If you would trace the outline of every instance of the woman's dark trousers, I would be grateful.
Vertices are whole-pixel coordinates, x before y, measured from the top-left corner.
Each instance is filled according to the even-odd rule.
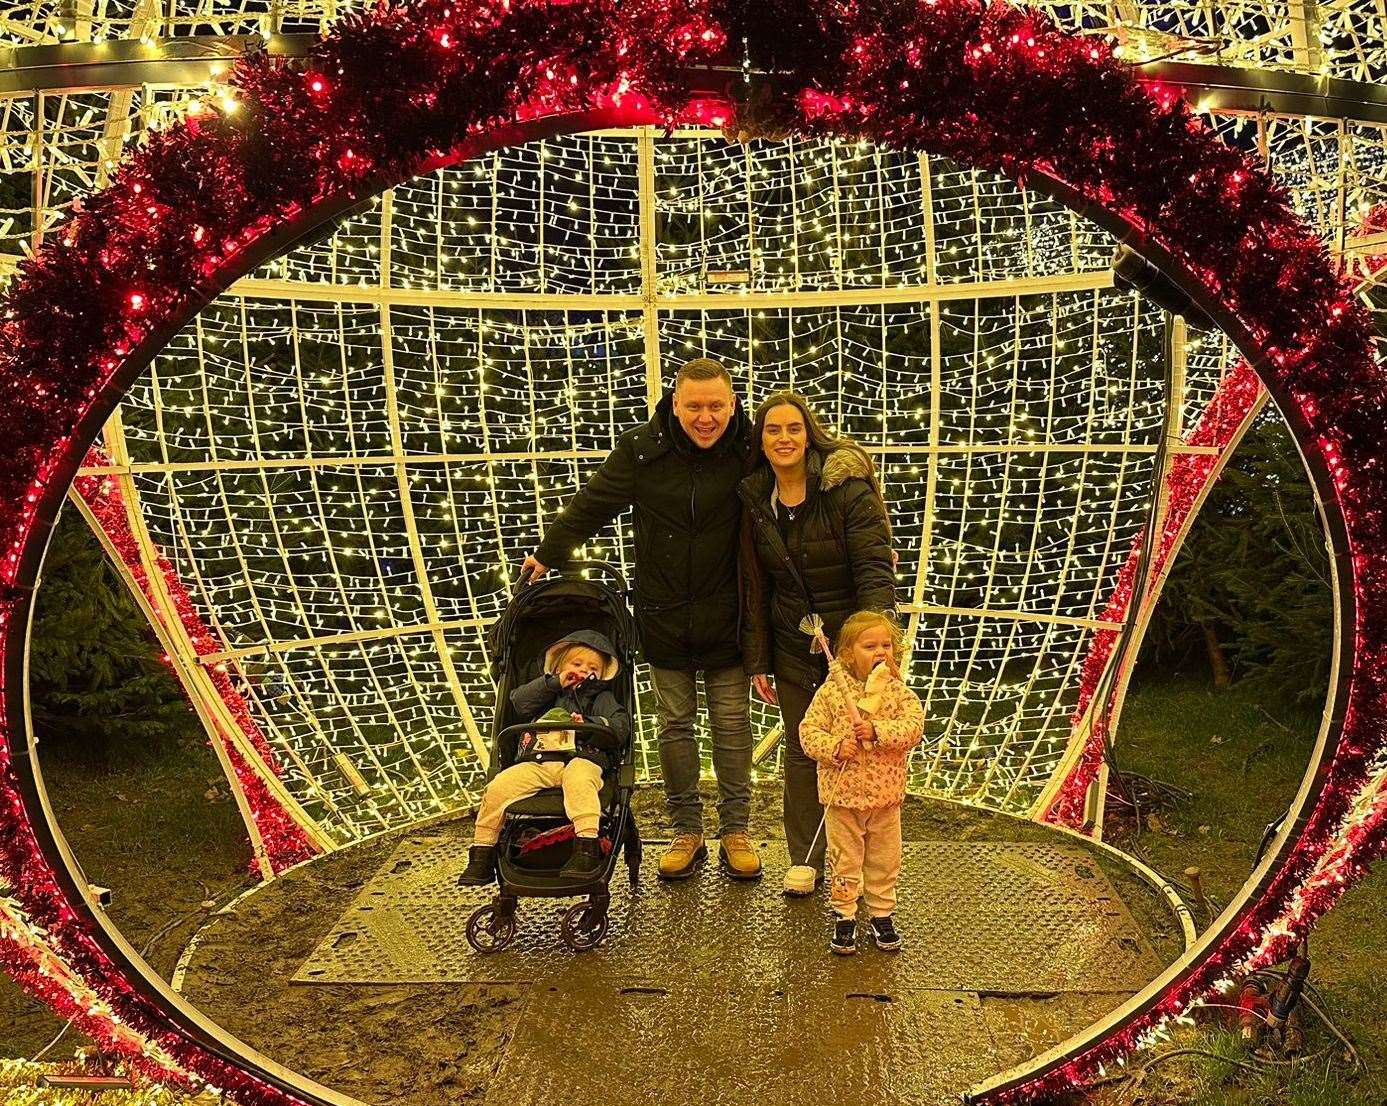
[[[775,684],[784,730],[784,783],[783,816],[790,865],[804,864],[822,817],[823,809],[818,800],[818,764],[804,752],[799,739],[799,727],[814,694],[813,690],[776,676]],[[822,874],[824,866],[825,833],[818,833],[814,848],[807,862]]]

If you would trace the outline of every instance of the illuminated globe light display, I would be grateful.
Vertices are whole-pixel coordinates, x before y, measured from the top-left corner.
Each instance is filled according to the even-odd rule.
[[[1025,814],[1034,805],[1069,741],[1078,662],[1147,506],[1162,415],[1159,318],[1152,307],[1110,288],[1111,242],[1058,205],[945,162],[820,143],[733,145],[707,130],[694,136],[577,136],[497,152],[481,175],[468,166],[403,186],[336,235],[335,250],[372,261],[367,287],[320,287],[334,260],[328,250],[298,251],[240,288],[293,280],[296,300],[221,299],[178,335],[128,396],[107,441],[127,463],[87,471],[131,481],[150,549],[163,550],[225,648],[198,658],[204,670],[232,663],[299,811],[332,846],[471,803],[479,780],[494,697],[484,631],[507,601],[518,557],[685,358],[711,354],[735,369],[748,402],[790,384],[808,393],[837,426],[878,453],[893,514],[915,674],[944,740],[914,770],[918,790]],[[643,287],[639,260],[640,159],[653,165],[653,205],[667,241],[655,241],[654,293]],[[630,572],[628,523],[584,550]],[[658,774],[653,719],[646,717],[637,761],[645,778]],[[1190,403],[1197,411],[1215,382],[1213,358],[1196,370]],[[503,234],[537,208],[544,231],[523,243]],[[1043,233],[994,226],[1020,216]],[[1001,246],[978,250],[978,227]],[[547,296],[533,309],[507,303]]]
[[[1159,315],[1105,289],[1111,242],[1052,203],[941,160],[809,140],[729,149],[705,136],[610,133],[529,143],[394,190],[326,245],[288,259],[239,290],[178,329],[195,306],[177,272],[217,287],[288,244],[266,237],[344,189],[351,198],[449,159],[430,126],[437,103],[476,78],[461,42],[539,12],[478,9],[471,32],[450,9],[427,5],[364,19],[327,42],[307,77],[252,70],[169,141],[222,158],[191,192],[159,144],[66,228],[17,290],[6,325],[27,365],[43,362],[10,415],[29,415],[50,438],[19,442],[14,503],[9,578],[23,586],[37,564],[23,544],[82,461],[99,497],[112,477],[138,507],[128,539],[173,643],[211,729],[263,789],[245,799],[269,865],[464,804],[476,786],[487,698],[481,630],[503,603],[508,567],[619,429],[635,421],[686,350],[744,366],[750,397],[793,382],[881,456],[911,598],[912,675],[946,725],[941,751],[916,766],[917,789],[1021,813],[1038,811],[1070,751],[1086,656],[1122,608],[1120,574],[1149,500],[1162,418]],[[1334,392],[1311,371],[1332,350],[1362,399],[1375,395],[1356,308],[1256,173],[1185,121],[1173,95],[1159,89],[1110,106],[1191,175],[1156,196],[1112,159],[1130,134],[1102,136],[1091,151],[1059,144],[1062,121],[999,138],[1007,108],[992,96],[1023,76],[1058,98],[1086,79],[1114,94],[1133,88],[1101,39],[1074,40],[998,7],[979,24],[966,3],[922,14],[907,65],[931,52],[962,76],[984,146],[922,114],[889,121],[874,84],[888,44],[848,30],[830,88],[783,99],[779,123],[806,134],[844,130],[952,152],[1007,151],[996,167],[1054,175],[1150,234],[1153,251],[1216,304],[1232,296],[1249,318],[1224,317],[1284,390],[1303,365],[1293,413],[1324,492],[1329,468],[1348,492],[1344,450],[1368,445],[1322,422]],[[709,11],[651,7],[616,15],[574,5],[511,60],[526,94],[490,120],[596,109],[585,123],[721,122],[723,105],[682,106],[681,66],[716,54],[727,37]],[[1098,1044],[1040,1078],[1079,1078],[1189,1001],[1252,949],[1271,957],[1375,847],[1371,739],[1351,715],[1331,771],[1280,883],[1272,874],[1224,942]],[[90,982],[156,1044],[144,1052],[157,1065],[196,1071],[248,1097],[258,1092],[127,987],[82,912],[62,905],[42,863],[18,831],[7,850],[19,970],[61,1006]],[[387,142],[358,117],[350,129],[333,115],[374,83],[360,58],[370,36],[388,62],[425,52],[437,68],[415,71],[409,122]],[[111,283],[91,324],[58,336],[40,309],[65,264],[96,249]],[[248,117],[321,170],[304,188],[235,175]],[[106,436],[109,457],[84,453],[96,426],[71,434],[73,413],[115,400],[93,377],[144,361],[171,339]],[[1245,206],[1267,213],[1254,248],[1214,258],[1188,222]],[[634,157],[636,239],[603,247],[561,219],[629,209]],[[1216,339],[1187,369],[1191,426],[1232,360]],[[569,32],[627,48],[584,81],[555,54]],[[659,235],[661,161],[673,199],[693,196],[691,227]],[[44,945],[80,967],[61,988],[32,975]],[[562,244],[506,236],[496,221],[507,205]],[[292,815],[286,844],[259,819],[269,803]],[[508,186],[503,161],[529,156],[533,182]],[[477,218],[476,255],[441,228]],[[755,196],[760,159],[779,202]],[[173,198],[197,219],[167,226]],[[1274,261],[1302,280],[1264,282]],[[105,1006],[83,1016],[106,1038]],[[619,559],[621,538],[589,550]],[[598,201],[595,161],[611,174]],[[420,227],[408,232],[411,191]]]

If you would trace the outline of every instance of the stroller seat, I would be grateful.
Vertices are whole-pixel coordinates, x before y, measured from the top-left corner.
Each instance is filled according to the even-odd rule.
[[[516,802],[506,808],[506,818],[520,816],[525,817],[566,818],[562,788],[548,788],[534,795]],[[617,796],[618,788],[615,772],[609,772],[605,775],[599,797],[601,807],[604,813],[610,812]]]

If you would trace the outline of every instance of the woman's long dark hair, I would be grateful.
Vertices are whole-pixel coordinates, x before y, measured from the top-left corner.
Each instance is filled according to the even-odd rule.
[[[806,428],[807,448],[816,451],[822,460],[826,460],[829,454],[838,450],[847,450],[860,458],[868,474],[867,479],[887,521],[888,533],[890,532],[890,517],[886,507],[875,464],[869,454],[858,444],[846,436],[835,435],[830,432],[807,399],[799,393],[788,389],[775,392],[766,397],[757,408],[754,419],[754,432],[757,449],[761,452],[761,463],[770,464],[764,455],[763,438],[766,421],[771,410],[779,406],[791,405],[800,412]]]

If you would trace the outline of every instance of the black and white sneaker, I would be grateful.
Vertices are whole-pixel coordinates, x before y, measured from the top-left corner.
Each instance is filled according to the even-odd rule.
[[[856,951],[856,920],[839,918],[835,922],[830,944],[830,950],[837,955],[853,955]]]
[[[870,922],[873,937],[878,949],[885,951],[898,951],[902,946],[902,939],[895,927],[892,915],[873,917]]]

